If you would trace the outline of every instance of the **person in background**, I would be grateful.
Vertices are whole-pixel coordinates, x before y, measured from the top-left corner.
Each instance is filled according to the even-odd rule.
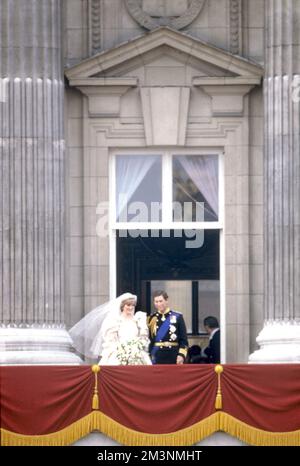
[[[209,343],[207,347],[202,351],[202,356],[207,357],[207,363],[215,364],[220,363],[220,331],[219,324],[217,318],[209,316],[204,319],[203,324],[206,331],[209,335]]]
[[[189,347],[188,352],[188,363],[193,364],[195,364],[202,363],[203,358],[201,354],[201,347],[198,345],[196,344]]]

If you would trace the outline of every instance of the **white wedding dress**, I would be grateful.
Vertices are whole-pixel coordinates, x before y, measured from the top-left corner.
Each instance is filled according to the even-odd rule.
[[[137,312],[132,318],[128,318],[120,314],[118,318],[108,316],[104,322],[101,330],[102,346],[102,350],[99,365],[120,365],[122,364],[120,360],[117,356],[120,352],[120,345],[123,345],[123,348],[135,341],[139,342],[142,349],[139,352],[137,364],[152,365],[148,350],[149,343],[148,330],[146,319],[146,314],[143,312]]]
[[[79,353],[90,359],[97,360],[100,358],[99,364],[108,365],[138,364],[147,365],[152,364],[148,351],[149,343],[149,333],[147,323],[147,315],[143,312],[137,312],[133,316],[127,317],[122,314],[121,309],[122,303],[128,300],[133,300],[136,304],[137,296],[127,292],[95,308],[87,314],[69,330],[70,335],[73,341],[73,345]]]

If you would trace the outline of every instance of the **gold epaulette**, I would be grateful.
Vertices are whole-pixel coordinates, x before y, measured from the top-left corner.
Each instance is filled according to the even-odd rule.
[[[148,318],[148,322],[147,322],[150,332],[151,337],[154,337],[156,334],[156,328],[157,318],[154,314],[154,316],[149,316]]]

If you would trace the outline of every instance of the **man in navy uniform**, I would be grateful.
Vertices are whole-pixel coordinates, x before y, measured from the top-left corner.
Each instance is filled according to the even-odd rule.
[[[150,332],[150,355],[153,364],[183,364],[187,354],[188,346],[188,342],[185,323],[182,314],[176,311],[172,310],[168,307],[168,294],[164,291],[156,291],[153,296],[154,298],[154,305],[157,311],[149,317],[148,323]]]

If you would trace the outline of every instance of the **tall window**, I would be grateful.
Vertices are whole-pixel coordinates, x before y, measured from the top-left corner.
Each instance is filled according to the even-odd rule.
[[[222,190],[222,156],[215,151],[183,150],[170,150],[152,151],[148,149],[144,151],[117,151],[112,155],[110,198],[110,229],[115,233],[118,255],[112,258],[112,263],[118,264],[118,293],[131,289],[141,295],[141,305],[149,310],[149,297],[155,287],[163,287],[170,293],[171,301],[184,315],[188,330],[191,335],[201,335],[204,331],[202,323],[206,315],[220,316],[220,259],[219,248],[220,236],[219,232],[222,228],[223,212],[221,198]]]
[[[115,229],[134,228],[135,226],[139,229],[156,228],[186,228],[188,223],[190,228],[220,228],[222,219],[219,207],[219,170],[219,155],[215,153],[207,154],[200,154],[196,152],[187,154],[169,151],[158,153],[144,152],[144,154],[116,153],[114,160],[114,177],[115,181],[113,206],[115,207],[112,220]]]

